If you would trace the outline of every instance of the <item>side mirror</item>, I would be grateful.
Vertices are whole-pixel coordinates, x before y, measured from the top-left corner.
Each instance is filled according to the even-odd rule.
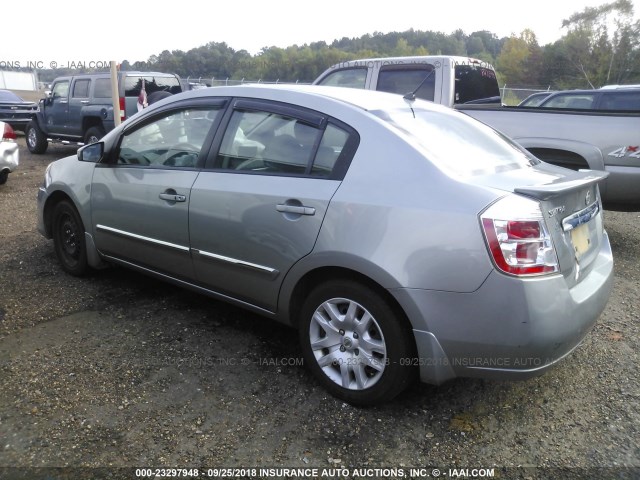
[[[102,158],[104,153],[104,142],[97,142],[92,144],[86,145],[80,148],[77,153],[78,159],[80,161],[86,162],[95,163],[99,162]]]

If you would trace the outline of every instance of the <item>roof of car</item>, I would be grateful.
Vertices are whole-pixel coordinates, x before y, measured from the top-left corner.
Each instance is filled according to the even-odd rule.
[[[412,101],[405,100],[401,95],[377,91],[340,87],[296,84],[243,84],[245,85],[212,87],[190,91],[182,94],[195,97],[215,95],[220,96],[251,97],[262,97],[272,91],[281,100],[285,100],[286,94],[299,94],[317,96],[352,105],[365,110],[394,109],[410,106],[428,110],[447,111],[452,110],[430,102],[419,99]]]

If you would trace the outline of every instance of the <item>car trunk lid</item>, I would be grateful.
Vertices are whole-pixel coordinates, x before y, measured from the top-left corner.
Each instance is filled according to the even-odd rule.
[[[532,199],[538,202],[548,231],[553,241],[558,258],[559,270],[566,279],[569,287],[578,283],[589,271],[601,248],[604,233],[601,202],[598,184],[608,176],[608,172],[596,171],[571,171],[542,164],[532,168],[539,176],[524,175],[516,170],[484,176],[480,183],[495,188]],[[532,184],[532,178],[540,181]]]

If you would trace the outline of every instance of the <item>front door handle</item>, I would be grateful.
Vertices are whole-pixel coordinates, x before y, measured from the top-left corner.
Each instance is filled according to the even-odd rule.
[[[173,202],[184,202],[186,201],[186,197],[187,196],[174,193],[162,193],[158,195],[160,199]]]
[[[276,207],[277,211],[283,213],[291,213],[299,215],[307,215],[311,216],[315,215],[315,208],[301,205],[296,205],[278,204]]]

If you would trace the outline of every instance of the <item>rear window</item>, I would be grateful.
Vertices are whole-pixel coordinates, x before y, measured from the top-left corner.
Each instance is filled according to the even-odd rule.
[[[603,95],[599,109],[606,110],[624,110],[628,111],[633,110],[640,110],[640,90],[636,91],[630,92],[614,92],[610,93],[608,92]]]
[[[435,75],[432,73],[434,69],[433,65],[427,64],[421,65],[410,65],[401,67],[393,66],[385,66],[381,67],[378,78],[377,90],[392,93],[402,94],[403,95],[414,92],[418,98],[434,101],[435,79]]]
[[[427,158],[444,171],[460,177],[469,177],[479,175],[485,175],[523,168],[540,163],[540,161],[503,135],[491,128],[465,115],[454,112],[449,113],[441,111],[436,112],[424,109],[414,104],[414,108],[391,111],[373,111],[372,113],[388,123],[407,137],[410,142],[422,150]]]
[[[455,103],[465,103],[477,100],[500,96],[500,91],[495,73],[492,69],[473,65],[455,65]]]
[[[157,91],[166,91],[172,94],[180,93],[182,90],[178,78],[174,76],[151,76],[153,75],[135,76],[130,75],[125,77],[125,96],[130,97],[135,97],[139,96],[144,80],[144,87],[147,95]]]

